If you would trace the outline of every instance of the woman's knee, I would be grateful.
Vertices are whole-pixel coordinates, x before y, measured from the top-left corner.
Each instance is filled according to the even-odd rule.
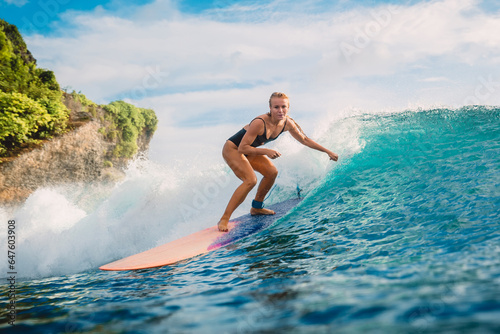
[[[264,174],[262,175],[265,177],[269,178],[274,179],[278,176],[278,172],[277,168],[273,166],[272,168],[268,168]]]
[[[243,179],[243,183],[247,188],[252,189],[256,186],[257,182],[257,178],[254,174],[253,177],[249,177],[244,180]]]

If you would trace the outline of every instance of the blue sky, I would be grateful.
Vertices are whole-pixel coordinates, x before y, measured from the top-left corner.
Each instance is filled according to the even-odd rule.
[[[27,34],[38,33],[47,34],[52,32],[56,23],[60,22],[60,16],[66,12],[73,11],[91,11],[99,6],[111,10],[115,10],[123,5],[113,1],[106,1],[88,0],[84,1],[64,0],[41,0],[37,1],[23,0],[0,0],[0,17],[17,26],[21,30],[23,34]],[[133,0],[126,3],[132,6],[145,4],[152,1],[146,0]]]
[[[154,0],[132,0],[128,1],[118,0],[107,1],[93,0],[82,1],[68,0],[40,0],[36,1],[28,0],[0,0],[0,16],[11,23],[17,25],[25,34],[37,32],[45,34],[52,33],[56,23],[60,22],[60,16],[66,12],[77,11],[91,11],[97,8],[102,8],[110,11],[121,12],[126,12],[125,8],[133,8],[154,2]],[[173,1],[176,5],[177,9],[182,12],[196,15],[208,10],[225,8],[236,5],[250,5],[258,3],[265,3],[269,1],[247,0],[208,0],[204,1],[194,0],[178,0]],[[413,0],[402,1],[390,0],[369,0],[347,1],[323,0],[321,1],[315,1],[314,5],[308,4],[304,6],[304,10],[313,11],[313,10],[320,11],[333,8],[337,10],[347,10],[351,8],[360,6],[371,7],[383,4],[412,4],[420,2]],[[500,3],[493,1],[483,1],[478,5],[488,11],[497,11],[500,7]],[[299,4],[304,3],[304,1],[299,0],[283,2]]]
[[[289,0],[255,1],[216,0],[208,1],[156,0],[115,1],[37,0],[0,0],[0,17],[19,27],[39,66],[53,70],[61,86],[81,92],[100,104],[122,99],[143,107],[153,108],[159,116],[161,127],[157,135],[161,143],[170,142],[171,136],[190,128],[228,127],[215,131],[222,136],[217,141],[258,114],[266,112],[268,96],[274,91],[286,91],[291,97],[293,115],[310,131],[336,117],[355,112],[381,112],[434,107],[458,107],[471,104],[500,105],[500,16],[498,3],[492,0],[366,1]]]
[[[65,27],[65,21],[60,19],[65,13],[84,12],[90,12],[100,9],[115,13],[123,16],[129,14],[139,7],[156,2],[152,0],[132,0],[128,1],[120,0],[103,1],[95,0],[82,1],[68,0],[0,0],[0,17],[17,26],[24,35],[38,34],[52,34]],[[194,0],[176,0],[171,2],[175,4],[176,9],[185,14],[198,15],[206,11],[223,9],[233,6],[249,6],[268,3],[270,1],[252,0],[208,0],[204,1]],[[338,1],[323,0],[304,6],[303,10],[311,12],[320,12],[329,9],[344,10],[358,6],[374,6],[382,4],[398,4],[402,1],[379,0]],[[295,5],[305,3],[300,0],[286,1]]]

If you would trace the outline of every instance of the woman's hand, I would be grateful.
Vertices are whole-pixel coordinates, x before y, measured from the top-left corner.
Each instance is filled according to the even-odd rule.
[[[281,156],[281,155],[278,151],[270,149],[266,149],[266,155],[271,159],[275,159]]]
[[[337,161],[338,161],[338,155],[336,153],[329,151],[327,152],[326,152],[330,158],[330,160]]]

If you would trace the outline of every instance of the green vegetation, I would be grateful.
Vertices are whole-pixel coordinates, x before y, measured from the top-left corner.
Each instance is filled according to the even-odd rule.
[[[87,112],[89,113],[95,118],[97,117],[97,113],[98,105],[92,101],[87,98],[84,94],[73,91],[70,95],[71,95],[74,100],[75,101],[81,105],[82,109]],[[101,118],[101,122],[103,121]]]
[[[136,153],[138,148],[137,143],[137,139],[141,133],[146,132],[146,135],[151,136],[157,128],[158,121],[153,110],[149,109],[139,108],[122,101],[115,101],[103,107],[107,111],[106,120],[111,123],[107,128],[106,136],[111,140],[118,140],[118,143],[113,153],[114,157],[123,157],[130,158]]]
[[[37,143],[41,139],[45,139],[64,132],[66,128],[69,112],[62,102],[62,93],[52,71],[37,68],[35,60],[27,49],[26,45],[16,27],[0,19],[0,156],[4,156],[8,150],[27,144]]]
[[[63,94],[53,72],[48,70],[37,68],[36,61],[31,54],[16,27],[0,19],[0,158],[8,156],[20,148],[40,143],[40,141],[65,132],[69,124],[69,111],[63,103]],[[118,144],[112,154],[114,158],[129,158],[136,154],[138,149],[137,142],[140,135],[144,134],[148,137],[152,136],[157,127],[158,120],[153,110],[149,109],[138,108],[122,101],[116,101],[104,106],[99,106],[88,99],[82,94],[73,91],[70,95],[76,103],[77,109],[91,114],[84,120],[99,119],[104,126],[98,131],[108,139]]]
[[[109,140],[117,143],[112,155],[113,158],[131,158],[137,153],[138,147],[137,142],[140,135],[144,134],[150,138],[157,129],[158,120],[154,111],[150,109],[140,108],[123,101],[115,101],[107,105],[98,106],[84,95],[74,91],[69,95],[76,101],[89,113],[95,118],[99,119],[103,126],[98,131]],[[105,112],[98,112],[99,109]]]

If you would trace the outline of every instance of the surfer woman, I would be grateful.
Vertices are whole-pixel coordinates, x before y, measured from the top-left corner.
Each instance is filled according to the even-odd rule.
[[[251,215],[270,215],[276,213],[263,207],[264,198],[271,188],[279,172],[270,159],[276,159],[282,155],[274,149],[260,148],[259,146],[276,139],[281,133],[289,131],[294,138],[302,144],[327,154],[331,160],[338,161],[338,155],[325,148],[306,136],[294,120],[287,116],[289,109],[289,100],[287,94],[276,92],[271,95],[269,102],[270,110],[267,114],[259,115],[237,133],[226,141],[222,151],[223,157],[229,166],[242,183],[235,191],[228,204],[225,211],[218,224],[219,231],[226,232],[229,219],[238,206],[243,202],[248,194],[258,182],[254,170],[263,175],[250,211]]]

